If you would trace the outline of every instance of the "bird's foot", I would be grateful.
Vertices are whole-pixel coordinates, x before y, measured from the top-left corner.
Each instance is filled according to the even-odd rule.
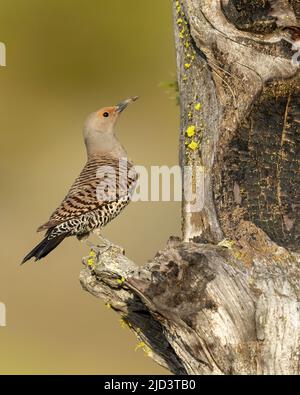
[[[112,244],[107,240],[103,238],[100,238],[104,241],[103,242],[102,244],[94,244],[88,241],[85,241],[85,245],[89,246],[90,250],[89,256],[85,259],[83,263],[87,266],[92,267],[94,266],[95,262],[99,261],[101,255],[108,251],[111,248]]]
[[[105,246],[94,245],[90,245],[91,249],[89,255],[83,258],[82,261],[83,265],[93,270],[95,266],[99,261],[100,260],[100,256],[105,252],[106,252],[109,247]]]
[[[94,246],[92,250],[96,253],[97,259],[99,259],[101,255],[108,251],[111,247],[112,246],[111,243],[107,244],[103,243],[104,244],[98,244]]]
[[[112,243],[107,239],[103,237],[100,233],[100,229],[96,229],[94,232],[101,241],[102,242],[100,245],[96,245],[100,250],[100,255],[105,252],[112,248],[120,249],[120,247]]]
[[[120,247],[113,244],[108,240],[101,236],[99,232],[96,232],[97,235],[101,241],[101,243],[97,244],[95,244],[87,240],[84,240],[84,243],[90,248],[90,252],[88,256],[84,258],[83,259],[83,264],[88,267],[89,267],[92,271],[95,266],[96,263],[100,261],[100,257],[105,253],[111,249],[115,249],[119,251],[120,252]],[[123,249],[121,252],[124,254],[125,252]]]

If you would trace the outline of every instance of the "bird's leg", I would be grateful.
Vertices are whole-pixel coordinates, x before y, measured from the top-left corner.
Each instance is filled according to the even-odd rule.
[[[88,240],[89,234],[79,236],[77,235],[78,240],[86,244],[89,248],[98,250],[100,249],[101,250],[104,246],[105,250],[102,252],[104,252],[112,246],[112,243],[108,240],[103,237],[100,233],[100,231],[101,230],[97,229],[92,232],[99,238],[104,242],[101,244],[95,244],[91,242]]]
[[[115,245],[101,235],[100,230],[101,229],[96,229],[92,231],[102,242],[102,244],[95,244],[87,240],[88,235],[79,237],[77,235],[77,237],[80,241],[85,243],[91,250],[88,257],[83,258],[83,264],[92,268],[94,267],[95,261],[99,261],[100,256],[107,251],[112,247],[116,247],[122,254],[126,254],[125,253],[124,249],[120,248],[121,247]]]
[[[93,268],[96,259],[98,262],[100,255],[101,255],[105,252],[111,247],[111,243],[100,235],[100,231],[98,230],[93,232],[104,242],[101,244],[95,244],[89,241],[88,238],[89,234],[78,236],[77,237],[80,241],[84,243],[90,248],[90,252],[88,256],[84,258],[83,259],[83,264],[88,267]]]
[[[93,231],[93,232],[103,243],[99,245],[96,245],[96,249],[97,248],[100,255],[102,254],[111,248],[112,244],[109,240],[105,239],[102,235],[101,236],[100,229],[98,228]]]
[[[107,239],[102,236],[98,227],[97,229],[93,231],[103,242],[104,248],[105,249],[101,251],[101,253],[105,252],[110,249],[113,248],[114,248],[120,252],[121,254],[125,255],[125,250],[121,247],[117,245],[114,244]]]

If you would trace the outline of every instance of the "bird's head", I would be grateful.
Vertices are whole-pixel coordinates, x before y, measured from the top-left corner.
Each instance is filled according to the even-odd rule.
[[[84,137],[87,148],[88,154],[99,152],[107,152],[112,149],[114,144],[118,141],[115,139],[114,132],[116,122],[120,115],[127,107],[131,103],[137,100],[139,97],[132,97],[127,99],[115,106],[103,108],[89,115],[85,123],[83,133],[84,131]]]

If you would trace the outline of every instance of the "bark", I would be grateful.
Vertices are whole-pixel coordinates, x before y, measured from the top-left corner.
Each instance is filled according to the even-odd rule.
[[[300,78],[299,67],[291,61],[295,51],[292,46],[300,35],[299,24],[300,9],[297,1],[199,0],[174,1],[174,20],[181,113],[180,160],[183,170],[183,182],[182,239],[170,238],[166,248],[158,253],[152,262],[140,268],[123,255],[122,251],[115,247],[93,258],[92,266],[87,265],[80,277],[83,289],[104,300],[121,315],[145,346],[145,351],[157,362],[177,374],[300,374],[300,259],[299,250],[300,228],[300,133],[299,106]],[[198,205],[186,200],[192,193],[197,197]]]

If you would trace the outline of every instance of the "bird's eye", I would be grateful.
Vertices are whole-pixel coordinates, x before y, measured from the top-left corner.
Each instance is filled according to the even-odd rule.
[[[109,113],[108,112],[104,112],[103,115],[103,117],[109,117]]]

